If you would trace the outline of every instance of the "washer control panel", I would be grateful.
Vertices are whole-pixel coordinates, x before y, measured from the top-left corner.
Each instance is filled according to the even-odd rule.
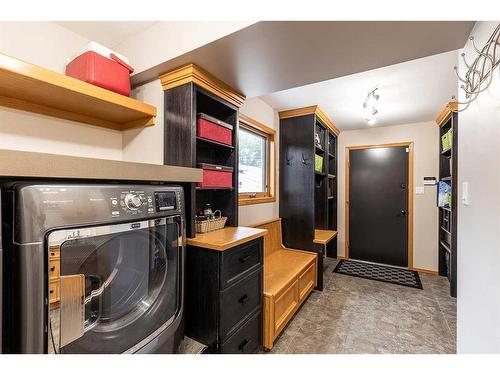
[[[162,191],[157,188],[152,187],[151,189],[137,190],[115,190],[109,198],[111,213],[112,217],[117,218],[125,216],[161,213],[179,210],[181,206],[181,194],[175,189]]]
[[[154,192],[155,198],[156,212],[160,212],[172,210],[176,210],[180,202],[178,202],[179,196],[174,192],[168,191],[166,192]]]
[[[133,193],[127,193],[124,198],[124,201],[127,208],[131,210],[137,210],[142,206],[144,199],[145,201],[144,195],[137,194]]]

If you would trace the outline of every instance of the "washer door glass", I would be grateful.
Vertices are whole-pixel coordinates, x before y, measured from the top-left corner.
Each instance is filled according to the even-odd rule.
[[[83,229],[77,232],[76,239],[67,239],[76,231],[66,231],[66,240],[60,244],[60,264],[59,305],[50,307],[49,344],[49,352],[64,353],[113,353],[134,352],[167,326],[174,318],[179,306],[180,297],[179,292],[180,236],[180,219],[176,217],[141,222]]]

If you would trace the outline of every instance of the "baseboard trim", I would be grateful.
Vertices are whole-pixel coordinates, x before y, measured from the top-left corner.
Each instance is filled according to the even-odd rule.
[[[418,268],[414,267],[409,268],[409,269],[417,272],[429,274],[438,276],[438,272],[436,271],[425,269]]]

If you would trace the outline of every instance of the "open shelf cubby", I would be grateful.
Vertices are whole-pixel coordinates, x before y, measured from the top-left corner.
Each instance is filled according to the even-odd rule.
[[[206,204],[210,204],[213,210],[220,210],[222,215],[228,217],[226,226],[238,226],[238,161],[236,148],[238,132],[238,118],[239,110],[237,106],[231,103],[193,82],[190,82],[165,90],[165,136],[164,163],[169,164],[196,167],[201,163],[233,168],[232,187],[200,187],[193,184],[185,187],[187,203],[189,197],[189,207],[186,213],[187,229],[187,237],[195,237],[194,220],[197,212],[202,211]],[[197,116],[202,113],[232,126],[232,144],[228,145],[215,141],[199,137],[197,131]]]
[[[438,271],[441,276],[446,276],[450,282],[450,292],[451,296],[456,297],[457,293],[457,199],[458,141],[458,113],[445,109],[437,122],[439,126],[439,142],[440,146],[439,153],[439,176],[438,180],[447,184],[451,187],[451,203],[450,207],[439,207],[438,214]],[[450,144],[443,150],[443,144],[442,137],[451,130],[452,137]]]

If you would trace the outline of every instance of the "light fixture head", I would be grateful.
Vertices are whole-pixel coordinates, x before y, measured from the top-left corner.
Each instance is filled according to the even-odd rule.
[[[367,97],[363,104],[363,108],[365,113],[365,119],[368,123],[370,125],[374,125],[376,121],[375,116],[378,112],[377,108],[376,107],[377,102],[379,99],[378,88],[375,88],[375,89],[368,93]]]

